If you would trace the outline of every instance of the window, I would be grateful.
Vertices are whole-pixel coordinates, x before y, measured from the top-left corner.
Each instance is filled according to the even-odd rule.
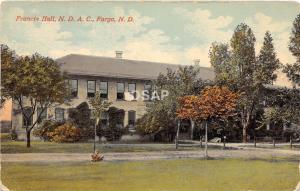
[[[47,119],[47,108],[43,109],[45,110],[43,112],[41,107],[38,107],[37,110],[37,117],[40,116],[39,121],[38,119],[38,123],[41,123],[43,120]]]
[[[144,101],[150,101],[151,99],[152,89],[152,87],[151,83],[145,83],[144,88],[144,94],[143,98],[144,96]]]
[[[135,125],[136,116],[136,112],[132,110],[130,111],[128,111],[128,123],[129,127],[134,127]]]
[[[108,127],[108,121],[109,117],[108,112],[103,112],[101,113],[100,124],[101,128],[105,128]]]
[[[106,99],[108,98],[108,82],[100,82],[100,97]]]
[[[128,91],[132,96],[133,94],[133,98],[136,99],[136,84],[134,83],[129,83],[128,86]]]
[[[87,81],[87,97],[94,97],[95,96],[96,88],[96,82],[94,80],[90,81],[91,80]]]
[[[55,108],[55,119],[58,121],[63,121],[64,119],[64,109],[62,108]]]
[[[33,114],[33,109],[30,107],[28,107],[24,109],[23,118],[23,127],[31,126],[33,122],[33,117],[32,112]]]
[[[72,97],[77,97],[78,95],[78,81],[74,79],[68,81]]]
[[[124,100],[124,98],[125,84],[123,83],[117,83],[117,100]]]

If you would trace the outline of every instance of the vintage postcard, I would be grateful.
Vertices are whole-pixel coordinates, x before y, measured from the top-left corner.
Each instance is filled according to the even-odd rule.
[[[289,1],[194,1],[190,2],[156,1],[2,1],[0,9],[1,79],[1,169],[0,190],[7,191],[200,191],[300,191],[300,3]]]

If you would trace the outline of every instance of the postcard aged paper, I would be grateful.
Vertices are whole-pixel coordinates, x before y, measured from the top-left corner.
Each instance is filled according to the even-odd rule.
[[[0,7],[1,75],[1,190],[22,191],[143,191],[299,191],[300,129],[300,8],[298,2],[229,2],[149,2],[43,1],[39,2],[3,1]]]

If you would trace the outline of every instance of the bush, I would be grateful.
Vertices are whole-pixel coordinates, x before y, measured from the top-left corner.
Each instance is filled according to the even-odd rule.
[[[108,110],[108,115],[109,123],[108,121],[109,126],[107,127],[101,127],[101,125],[98,125],[97,130],[97,135],[100,136],[104,136],[107,140],[108,141],[119,140],[121,137],[126,131],[126,130],[124,127],[124,122],[125,112],[123,109],[119,109],[115,107],[110,107]]]
[[[52,132],[47,133],[47,136],[51,137],[51,141],[52,141],[56,142],[61,143],[69,142],[70,143],[79,141],[81,138],[81,130],[73,125],[72,123],[66,123],[58,127]]]
[[[83,102],[80,104],[75,108],[70,108],[69,111],[69,118],[72,123],[76,125],[76,127],[80,128],[81,132],[82,139],[86,139],[93,138],[94,136],[94,121],[95,120],[91,119],[91,111],[87,102]]]
[[[51,137],[49,135],[52,131],[53,133],[55,129],[60,126],[64,124],[63,122],[58,122],[51,120],[46,120],[36,129],[34,129],[33,134],[33,135],[41,138],[42,140],[47,141],[51,141]]]
[[[106,127],[107,128],[102,128],[98,129],[98,136],[104,136],[108,142],[109,141],[119,140],[123,134],[124,134],[126,130],[125,128],[121,128],[115,127],[114,128]]]

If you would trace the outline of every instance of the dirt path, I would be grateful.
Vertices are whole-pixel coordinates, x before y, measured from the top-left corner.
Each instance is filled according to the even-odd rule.
[[[204,151],[200,151],[177,151],[145,152],[136,152],[114,153],[104,153],[104,161],[124,161],[147,160],[169,159],[190,158],[204,158]],[[300,159],[300,151],[294,150],[271,149],[251,148],[244,148],[246,149],[232,150],[209,150],[208,152],[210,157],[219,158],[240,158],[253,159],[258,158],[281,157],[289,158],[294,159]],[[90,161],[90,154],[86,153],[24,153],[22,154],[1,154],[1,161],[4,162],[69,162]]]

